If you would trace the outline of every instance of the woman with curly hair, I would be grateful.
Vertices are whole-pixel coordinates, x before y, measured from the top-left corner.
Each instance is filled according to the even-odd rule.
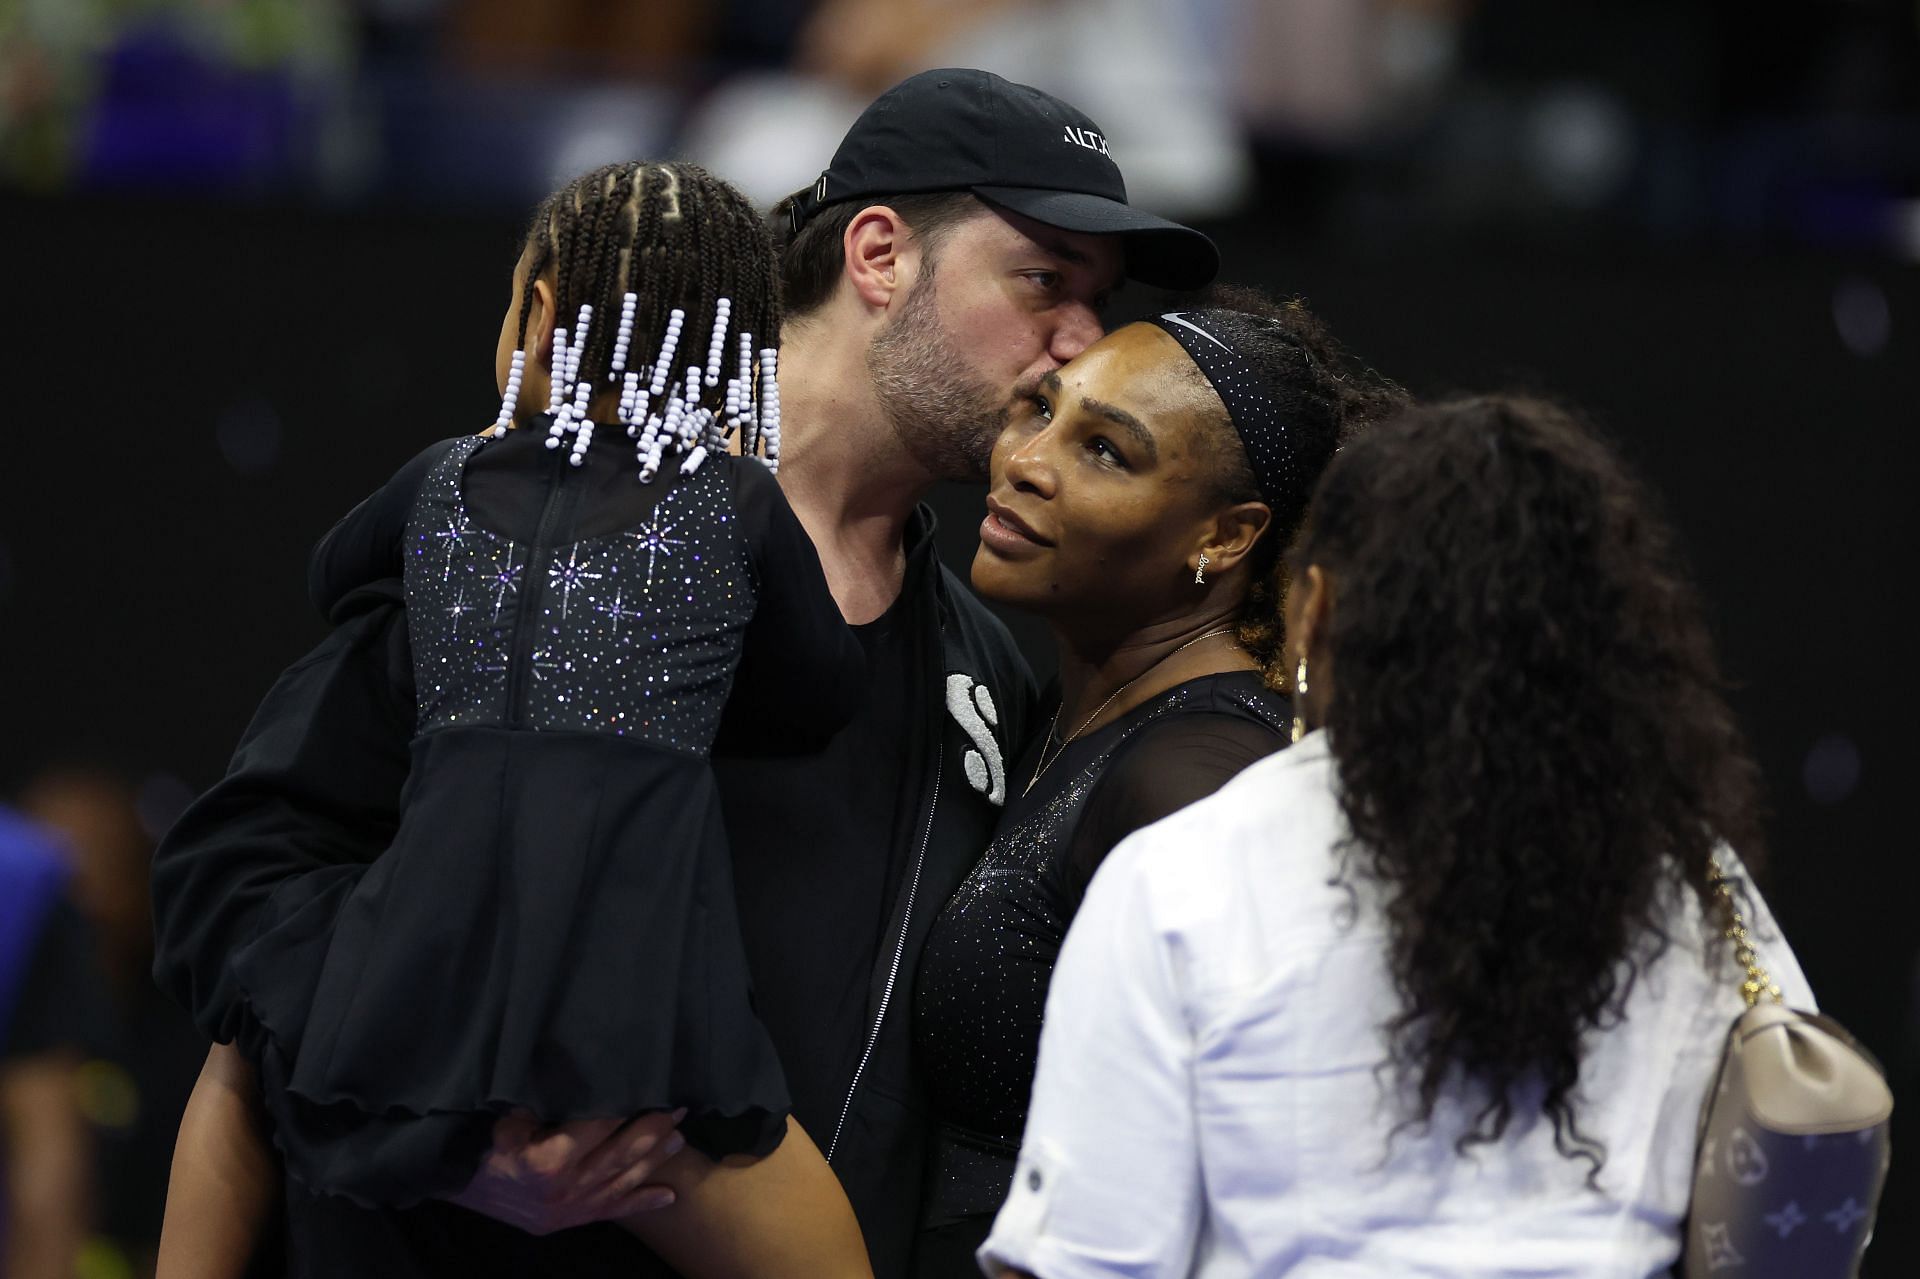
[[[1042,616],[1057,636],[1061,676],[1051,730],[1003,772],[1005,807],[991,844],[935,920],[921,956],[914,1003],[915,1048],[938,1120],[914,1270],[921,1279],[978,1274],[974,1258],[1013,1177],[1053,959],[1094,868],[1122,837],[1214,791],[1251,762],[1286,745],[1289,719],[1281,645],[1282,549],[1300,524],[1313,483],[1344,439],[1404,401],[1400,391],[1345,356],[1305,306],[1232,290],[1215,305],[1121,328],[1042,381],[999,436],[972,582],[983,596]]]
[[[1016,1275],[1655,1275],[1678,1256],[1702,1103],[1741,995],[1742,972],[1719,931],[1710,867],[1744,882],[1733,848],[1757,855],[1756,772],[1725,702],[1708,632],[1667,530],[1614,455],[1566,413],[1534,400],[1488,397],[1410,410],[1344,449],[1324,475],[1293,553],[1286,643],[1301,742],[1118,848],[1093,884],[1057,964],[1016,1187],[981,1255]],[[1812,1005],[1804,978],[1762,903],[1749,892],[1747,917],[1790,1004]]]

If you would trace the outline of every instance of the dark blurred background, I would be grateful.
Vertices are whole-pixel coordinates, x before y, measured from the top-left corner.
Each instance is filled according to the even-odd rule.
[[[0,216],[11,310],[3,372],[12,408],[0,485],[0,797],[46,831],[91,949],[62,979],[61,1001],[100,1010],[65,1055],[92,1168],[77,1243],[43,1271],[5,1230],[14,1275],[138,1276],[149,1267],[171,1134],[204,1045],[145,982],[145,861],[155,837],[215,778],[264,689],[323,632],[303,593],[305,550],[334,519],[428,441],[485,424],[497,405],[491,354],[524,216],[552,185],[602,161],[683,156],[705,162],[767,203],[814,178],[857,109],[887,84],[928,65],[980,65],[1068,97],[1104,125],[1136,201],[1215,232],[1233,279],[1307,297],[1351,346],[1419,393],[1526,386],[1586,405],[1657,486],[1689,548],[1771,788],[1772,899],[1824,1003],[1886,1060],[1900,1095],[1896,1145],[1920,1103],[1920,905],[1892,792],[1912,766],[1913,681],[1893,619],[1910,582],[1920,361],[1920,6],[1877,0],[1729,4],[1650,0],[541,0],[0,0]],[[1920,1259],[1920,1177],[1902,1148],[1866,1273],[1904,1277]],[[977,494],[940,494],[951,555],[970,557]],[[0,1165],[17,1205],[36,1158],[12,1125]]]

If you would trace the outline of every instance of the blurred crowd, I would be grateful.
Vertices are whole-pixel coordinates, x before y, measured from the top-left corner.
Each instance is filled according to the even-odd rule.
[[[152,1273],[174,1135],[206,1045],[184,1013],[153,987],[148,868],[154,842],[129,783],[108,770],[61,767],[41,773],[0,814],[0,1136],[0,1274],[10,1279],[128,1279]]]
[[[1376,238],[1471,228],[1621,231],[1640,238],[1807,244],[1920,255],[1920,17],[1894,0],[1842,0],[1778,11],[1711,0],[1575,0],[1550,6],[1486,0],[545,0],[0,0],[0,175],[24,189],[167,188],[351,204],[390,201],[479,210],[519,209],[575,171],[640,154],[694,159],[721,171],[766,204],[807,182],[855,112],[881,87],[928,66],[978,65],[1080,102],[1125,152],[1133,199],[1175,217],[1208,220],[1250,208]]]

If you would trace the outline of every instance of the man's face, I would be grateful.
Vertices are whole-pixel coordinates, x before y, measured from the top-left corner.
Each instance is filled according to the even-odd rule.
[[[869,346],[868,363],[877,398],[895,432],[916,458],[942,479],[983,480],[991,450],[1015,401],[1030,394],[1039,381],[1103,336],[1100,312],[1122,274],[1122,250],[1116,238],[1057,230],[1010,212],[988,210],[949,229],[931,257],[922,252],[909,293]]]

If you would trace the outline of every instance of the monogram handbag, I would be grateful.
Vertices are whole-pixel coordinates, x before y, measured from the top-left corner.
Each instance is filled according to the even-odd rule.
[[[1832,1018],[1787,1008],[1760,961],[1717,862],[1709,874],[1729,921],[1726,932],[1747,975],[1742,989],[1748,1007],[1732,1025],[1718,1073],[1701,1115],[1691,1205],[1679,1270],[1684,1279],[1853,1279],[1869,1241],[1889,1162],[1892,1097],[1879,1064]]]

